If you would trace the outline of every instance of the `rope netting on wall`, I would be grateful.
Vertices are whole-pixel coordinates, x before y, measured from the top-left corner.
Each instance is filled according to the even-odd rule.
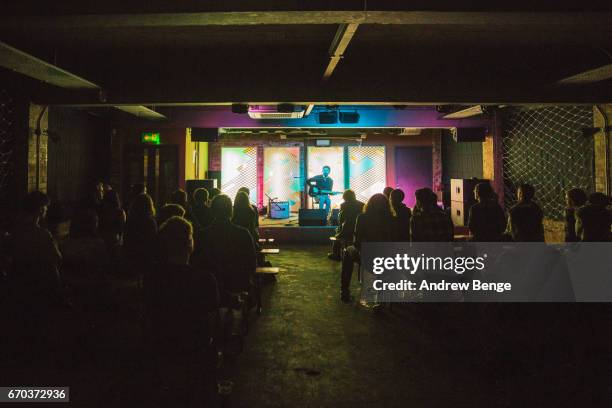
[[[505,114],[503,138],[503,154],[505,197],[506,209],[516,204],[516,188],[523,183],[531,183],[536,189],[536,199],[543,209],[546,216],[553,219],[562,219],[565,206],[565,192],[572,187],[580,187],[592,192],[594,183],[593,160],[594,154],[592,137],[583,136],[582,128],[593,127],[593,115],[591,106],[554,106],[528,109],[514,109]]]
[[[8,205],[9,193],[9,184],[13,176],[14,160],[13,155],[15,144],[14,121],[15,123],[15,102],[9,93],[5,90],[0,90],[0,208],[3,209]]]

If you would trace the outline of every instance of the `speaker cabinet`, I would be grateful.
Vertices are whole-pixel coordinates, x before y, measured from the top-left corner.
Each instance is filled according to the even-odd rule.
[[[474,202],[470,202],[468,203],[460,201],[451,201],[451,216],[454,226],[467,226],[469,219],[469,211]]]
[[[218,140],[219,128],[199,128],[193,127],[195,128],[191,128],[191,142],[217,142]]]
[[[322,124],[334,124],[338,122],[338,112],[336,111],[330,111],[326,112],[320,112],[318,116],[319,116],[319,123]]]
[[[323,226],[327,225],[327,220],[325,210],[321,209],[300,209],[298,215],[298,221],[300,226]]]
[[[451,179],[450,185],[451,187],[450,198],[452,203],[454,201],[468,203],[475,203],[474,190],[475,186],[480,183],[485,182],[489,182],[489,180],[481,179]]]
[[[487,128],[454,128],[450,131],[455,142],[484,142],[487,134]]]

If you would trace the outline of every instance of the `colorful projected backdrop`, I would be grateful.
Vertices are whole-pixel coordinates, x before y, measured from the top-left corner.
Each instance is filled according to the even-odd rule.
[[[350,188],[356,193],[358,200],[365,202],[374,194],[382,192],[386,184],[386,169],[385,146],[348,146],[349,172],[350,178],[349,184]]]
[[[264,166],[263,189],[264,193],[281,201],[289,201],[292,211],[297,211],[300,207],[300,193],[301,189],[300,168],[300,152],[299,147],[264,147]],[[264,196],[263,201],[267,206],[267,197]]]
[[[330,177],[334,180],[333,187],[333,191],[344,191],[345,187],[344,178],[344,147],[314,147],[310,146],[308,149],[308,163],[307,178],[320,174],[324,165],[330,166],[331,170]],[[339,205],[342,201],[342,195],[331,196],[332,204],[332,208],[339,207]]]
[[[221,190],[233,200],[239,188],[244,187],[248,187],[250,191],[250,202],[257,203],[257,147],[223,147],[221,161]]]

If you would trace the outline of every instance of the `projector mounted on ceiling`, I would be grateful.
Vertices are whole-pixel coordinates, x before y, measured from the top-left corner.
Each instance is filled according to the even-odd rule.
[[[255,105],[249,106],[248,114],[250,118],[255,119],[296,119],[303,118],[306,110],[304,106],[296,106],[289,104],[283,104],[279,105]]]

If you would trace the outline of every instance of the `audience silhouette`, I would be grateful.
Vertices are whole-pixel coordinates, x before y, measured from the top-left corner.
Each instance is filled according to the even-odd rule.
[[[489,182],[484,182],[476,185],[474,192],[477,203],[470,208],[468,225],[474,242],[491,242],[502,241],[503,236],[506,225],[506,217],[504,211],[497,201],[497,196]]]

